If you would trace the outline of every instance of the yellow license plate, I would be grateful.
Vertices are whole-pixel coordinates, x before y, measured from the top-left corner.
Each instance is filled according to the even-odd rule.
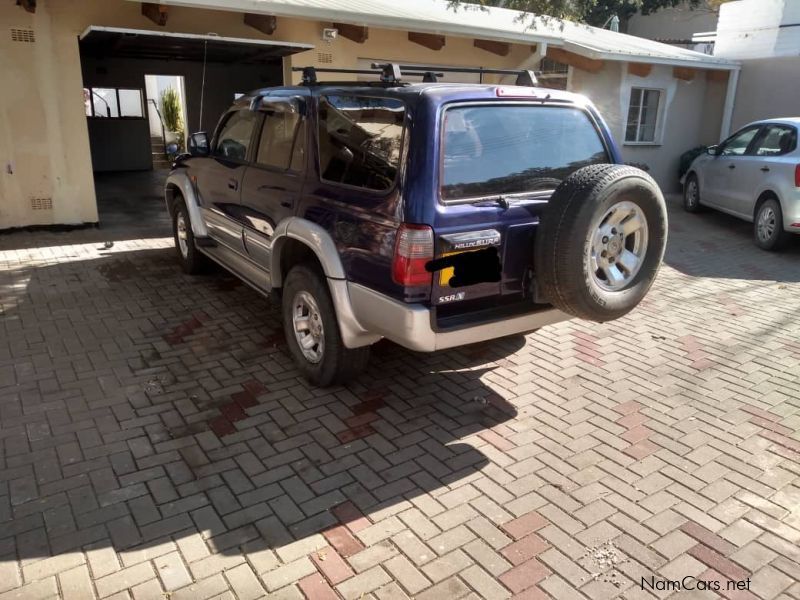
[[[440,286],[449,287],[449,283],[450,279],[454,276],[455,272],[454,267],[447,267],[439,271],[439,276]],[[441,258],[461,253],[462,252],[456,251],[442,254]]]

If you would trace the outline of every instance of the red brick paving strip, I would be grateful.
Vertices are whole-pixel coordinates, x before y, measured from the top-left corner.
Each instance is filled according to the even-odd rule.
[[[728,555],[736,551],[736,546],[704,527],[692,521],[688,521],[680,526],[680,530],[696,540],[723,555]]]
[[[370,520],[364,516],[360,509],[356,505],[349,501],[336,505],[332,510],[333,513],[342,524],[348,527],[351,532],[356,533],[368,527],[372,524]]]
[[[346,563],[333,547],[325,547],[311,554],[310,557],[318,569],[328,580],[332,586],[334,586],[352,576],[354,573],[350,566]]]
[[[339,525],[325,531],[322,533],[326,539],[342,557],[347,558],[359,552],[364,549],[363,544],[353,536],[345,526]]]
[[[300,589],[308,600],[338,600],[339,596],[328,584],[321,574],[315,573],[305,577],[298,582]]]
[[[500,576],[499,580],[515,594],[531,587],[552,573],[550,570],[536,559],[534,558],[507,571]]]
[[[548,525],[549,522],[537,512],[533,511],[506,523],[501,526],[514,540],[519,540],[531,533]]]
[[[744,580],[752,574],[740,567],[728,559],[703,544],[699,544],[688,549],[688,554],[707,566],[721,573],[731,580]]]
[[[500,552],[505,557],[515,566],[520,564],[536,556],[545,550],[549,548],[549,544],[536,534],[532,533],[523,538],[504,547]]]

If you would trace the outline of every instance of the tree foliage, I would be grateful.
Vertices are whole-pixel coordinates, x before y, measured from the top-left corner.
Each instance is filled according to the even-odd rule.
[[[674,7],[685,4],[683,0],[449,0],[450,7],[457,8],[464,4],[472,4],[501,7],[517,10],[529,15],[533,15],[578,21],[601,27],[614,15],[619,17],[623,32],[629,18],[639,11],[646,15],[664,8]],[[719,4],[729,0],[685,0],[690,9],[703,8],[716,9]]]

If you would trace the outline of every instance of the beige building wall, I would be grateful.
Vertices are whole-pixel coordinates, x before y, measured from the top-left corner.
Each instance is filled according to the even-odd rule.
[[[407,32],[370,28],[367,42],[359,44],[340,36],[329,44],[321,40],[322,29],[331,24],[278,17],[276,31],[269,37],[244,24],[241,13],[169,6],[167,27],[160,28],[141,14],[141,3],[116,0],[39,0],[33,16],[9,1],[0,3],[0,67],[4,81],[0,90],[0,229],[31,225],[92,223],[98,220],[83,99],[78,36],[90,25],[201,34],[213,32],[222,36],[310,43],[317,47],[284,60],[284,74],[299,82],[299,74],[289,72],[291,65],[357,67],[359,59],[388,59],[442,65],[524,68],[535,68],[534,46],[515,43],[506,57],[474,47],[472,39],[448,37],[444,48],[438,52],[408,41]],[[672,165],[682,151],[698,143],[705,82],[702,78],[676,94],[669,132],[661,148],[624,148],[625,159],[669,166],[655,168],[653,174],[670,188]],[[619,92],[626,76],[620,63],[608,63],[598,75],[571,68],[572,89],[590,95],[609,121],[616,137],[621,140],[627,99]],[[34,31],[35,43],[10,41],[9,28]]]
[[[796,117],[800,114],[798,103],[800,96],[800,57],[784,58],[775,57],[768,59],[744,60],[740,75],[732,120],[732,132],[750,122],[767,118]]]

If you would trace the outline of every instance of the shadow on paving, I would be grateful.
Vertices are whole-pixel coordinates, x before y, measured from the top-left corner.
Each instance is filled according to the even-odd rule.
[[[786,248],[779,252],[767,252],[757,247],[753,239],[753,225],[723,213],[709,209],[697,214],[686,213],[682,208],[680,198],[674,197],[668,200],[669,218],[669,240],[664,262],[682,273],[690,276],[761,281],[800,282],[800,236],[793,236]]]
[[[350,521],[369,527],[362,514],[382,522],[358,533],[368,546],[407,527],[384,517],[416,505],[424,516],[436,496],[444,506],[455,506],[471,486],[462,487],[490,463],[486,455],[464,439],[482,433],[494,445],[503,445],[504,422],[515,417],[516,409],[483,384],[479,378],[498,366],[511,366],[507,357],[526,345],[524,335],[435,354],[417,354],[385,342],[377,344],[368,370],[349,387],[313,388],[298,376],[285,348],[279,320],[266,299],[221,270],[194,279],[181,273],[170,249],[110,253],[98,259],[19,269],[4,280],[7,301],[0,322],[11,356],[0,347],[0,438],[3,442],[0,506],[0,555],[28,562],[81,549],[111,547],[118,552],[134,552],[201,532],[218,554],[236,555],[272,549],[284,563],[305,556],[327,541],[314,535]],[[192,574],[199,580],[203,566],[196,564]],[[34,321],[40,336],[30,334]]]

